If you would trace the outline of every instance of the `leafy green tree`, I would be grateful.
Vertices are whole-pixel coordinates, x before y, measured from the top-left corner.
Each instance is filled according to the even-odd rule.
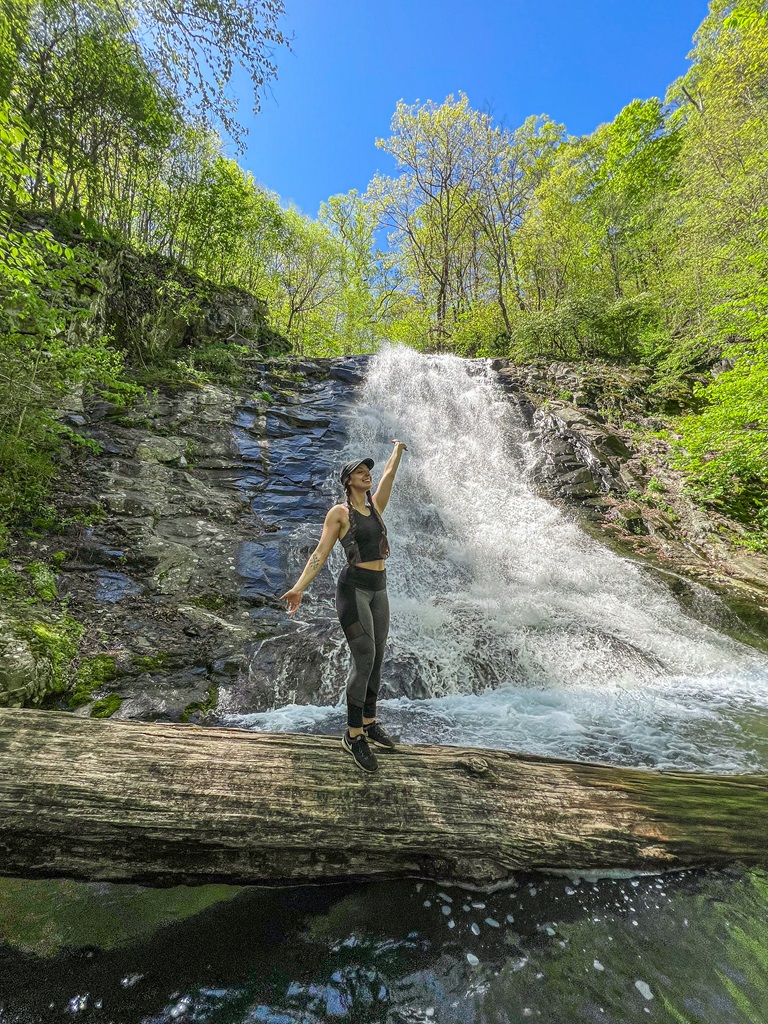
[[[81,25],[109,21],[114,35],[127,41],[137,61],[153,68],[158,85],[163,92],[179,98],[188,116],[202,118],[208,124],[221,125],[234,140],[242,142],[244,131],[236,116],[236,106],[228,91],[236,67],[242,67],[250,77],[253,87],[253,110],[259,111],[262,91],[277,74],[275,51],[289,43],[279,24],[285,11],[282,0],[115,0],[2,0],[8,14],[1,20],[0,55],[8,51],[2,40],[11,35],[10,55],[23,36],[27,12],[38,22],[43,15],[75,30]],[[0,64],[0,83],[9,75]]]
[[[636,293],[647,291],[660,269],[655,256],[656,226],[675,175],[679,138],[667,127],[661,102],[654,98],[646,101],[633,100],[610,125],[601,126],[593,133],[585,157],[594,169],[594,181],[586,203],[588,214],[596,223],[616,300],[623,298],[627,292]]]
[[[339,272],[342,286],[338,298],[340,336],[366,350],[374,348],[383,335],[383,325],[391,319],[390,304],[401,279],[398,262],[378,247],[376,240],[377,223],[373,208],[353,189],[348,193],[330,197],[320,208],[319,220],[338,242],[340,249]]]
[[[764,70],[768,64],[768,16],[758,0],[743,0],[730,4],[717,0],[697,33],[690,71],[670,87],[668,101],[672,106],[671,120],[680,133],[679,184],[669,197],[665,230],[676,242],[667,264],[665,305],[669,311],[671,334],[687,340],[683,347],[690,353],[687,363],[695,367],[715,355],[719,319],[712,313],[733,298],[752,294],[760,285],[760,271],[753,254],[765,251],[762,211],[768,203],[768,87]]]
[[[19,61],[19,54],[26,40],[29,14],[29,5],[27,0],[1,0],[0,5],[0,101],[8,98]]]
[[[440,105],[431,102],[409,106],[400,100],[392,120],[390,139],[377,139],[377,146],[392,157],[401,173],[395,178],[377,174],[369,185],[367,199],[373,206],[382,226],[391,230],[390,242],[404,251],[413,270],[421,293],[433,305],[435,320],[434,329],[438,347],[448,339],[451,307],[459,311],[466,288],[461,279],[467,268],[466,253],[473,240],[474,220],[472,213],[473,189],[478,173],[479,155],[473,143],[476,135],[490,118],[471,109],[464,93],[456,100],[451,95]]]
[[[67,291],[82,285],[88,268],[85,255],[61,245],[47,229],[23,230],[16,226],[8,210],[0,207],[0,524],[16,523],[34,514],[45,493],[46,485],[55,472],[54,457],[66,432],[55,416],[61,397],[79,387],[119,383],[123,361],[104,338],[94,334],[86,316],[74,317],[64,297]],[[23,126],[12,116],[6,103],[0,103],[0,175],[7,181],[29,177],[21,153],[25,139]],[[29,198],[22,192],[18,192],[17,202]]]
[[[476,201],[471,208],[482,240],[482,249],[507,337],[512,335],[513,329],[509,309],[509,299],[522,312],[526,312],[528,299],[520,272],[519,231],[530,211],[536,188],[551,167],[554,149],[563,140],[564,128],[544,116],[528,118],[520,128],[512,132],[493,125],[486,117],[480,121],[476,145],[479,152]]]
[[[241,283],[252,288],[258,288],[267,272],[265,263],[268,258],[263,246],[278,244],[284,230],[284,215],[275,199],[257,186],[252,175],[243,172],[235,162],[217,155],[201,167],[198,180],[187,190],[180,216],[180,244],[176,253],[183,261],[206,277],[219,283]]]
[[[236,104],[231,100],[228,90],[236,67],[242,67],[250,77],[253,87],[253,111],[259,112],[262,89],[278,75],[274,51],[289,44],[279,25],[284,12],[283,0],[98,0],[118,13],[139,51],[145,53],[150,63],[158,68],[163,82],[187,104],[188,111],[197,113],[205,120],[219,122],[227,133],[238,142],[242,141],[243,129],[236,119]]]
[[[768,254],[768,82],[764,71],[768,64],[768,14],[762,2],[743,0],[729,4],[716,0],[696,36],[690,71],[670,87],[671,117],[680,133],[679,181],[668,206],[668,226],[676,241],[668,265],[668,286],[664,298],[675,340],[666,353],[663,367],[672,375],[691,368],[703,369],[724,355],[732,367],[696,389],[701,410],[683,418],[679,426],[682,439],[678,457],[700,499],[752,527],[755,544],[765,544],[768,528],[768,337],[766,333]]]
[[[271,269],[271,290],[268,297],[277,329],[291,340],[298,354],[333,354],[340,325],[337,304],[343,286],[341,278],[343,250],[337,239],[320,223],[305,217],[294,207],[285,212],[285,229],[280,246],[274,251]]]
[[[74,207],[90,217],[108,218],[119,229],[129,232],[135,200],[134,182],[146,154],[165,149],[178,122],[173,97],[161,90],[151,70],[133,46],[115,16],[97,8],[77,22],[56,0],[36,4],[30,20],[29,35],[14,85],[29,131],[24,156],[33,169],[29,189],[32,203],[47,207],[53,212]]]

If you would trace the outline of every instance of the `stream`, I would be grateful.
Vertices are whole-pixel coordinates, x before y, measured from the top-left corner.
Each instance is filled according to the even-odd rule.
[[[68,1020],[141,1024],[186,1020],[220,1024],[346,1021],[397,1024],[412,1022],[668,1022],[676,1024],[764,1024],[768,1019],[768,874],[734,868],[728,871],[691,871],[660,876],[519,875],[511,888],[487,894],[419,880],[272,890],[212,886],[158,890],[104,884],[0,879],[0,1024]],[[333,464],[371,455],[376,481],[396,437],[408,443],[386,516],[393,552],[387,566],[392,622],[380,716],[403,741],[485,747],[647,768],[724,774],[768,771],[768,657],[724,631],[733,615],[714,594],[693,583],[696,600],[683,606],[653,569],[614,553],[581,529],[576,515],[541,498],[533,483],[540,452],[523,416],[486,363],[389,347],[368,362],[365,378],[341,411],[343,446],[331,454]],[[225,708],[220,724],[265,731],[342,732],[345,646],[334,630],[332,579],[343,563],[338,549],[285,633],[254,644],[250,683],[263,688],[266,664],[276,693],[288,693],[306,639],[321,634],[327,655],[319,669],[318,703],[285,703],[253,714]],[[298,576],[321,525],[298,518],[279,534],[281,573],[288,584]],[[316,484],[325,508],[340,498],[334,470]]]

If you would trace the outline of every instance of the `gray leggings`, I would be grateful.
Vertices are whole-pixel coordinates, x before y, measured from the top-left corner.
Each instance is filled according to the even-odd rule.
[[[389,603],[386,588],[386,572],[366,569],[355,566],[346,566],[340,574],[336,594],[336,605],[338,616],[348,642],[352,657],[352,665],[346,688],[349,727],[361,728],[363,717],[375,718],[381,671],[389,627]]]

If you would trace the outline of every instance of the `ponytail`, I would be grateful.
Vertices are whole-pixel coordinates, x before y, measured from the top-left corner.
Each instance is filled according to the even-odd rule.
[[[349,486],[345,482],[344,487],[346,495],[346,506],[348,511],[349,525],[349,532],[350,542],[345,547],[348,563],[352,566],[356,565],[361,559],[358,543],[356,537],[356,525],[350,498]]]

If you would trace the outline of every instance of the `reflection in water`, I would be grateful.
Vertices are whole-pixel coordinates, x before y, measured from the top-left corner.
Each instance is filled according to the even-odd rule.
[[[654,1020],[714,1024],[764,1024],[768,1007],[768,957],[764,948],[768,879],[762,872],[687,874],[610,880],[521,876],[514,888],[488,896],[430,883],[379,883],[366,886],[310,887],[288,890],[247,890],[190,918],[161,928],[138,944],[106,949],[93,941],[102,931],[93,895],[59,894],[48,908],[53,929],[70,917],[72,897],[93,911],[76,924],[78,947],[47,957],[0,947],[0,1020],[3,1024],[66,1020],[145,1024],[175,1020],[280,1024],[346,1020],[364,1022],[471,1022],[497,1024],[528,1019],[571,1022]],[[147,893],[146,906],[154,899],[157,922],[186,903],[177,891]],[[136,900],[136,887],[100,886],[102,897],[116,907]],[[23,945],[23,910],[19,909],[17,945]]]

